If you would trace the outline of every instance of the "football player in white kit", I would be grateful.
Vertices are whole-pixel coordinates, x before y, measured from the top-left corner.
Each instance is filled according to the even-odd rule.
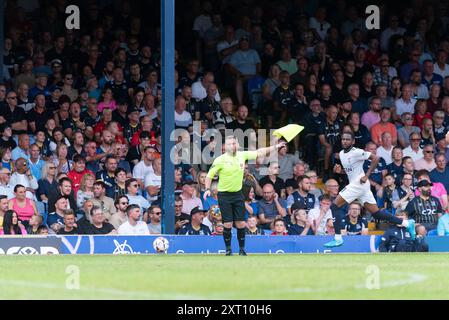
[[[334,240],[325,244],[324,247],[335,247],[340,246],[344,243],[341,234],[341,217],[337,212],[346,204],[350,204],[357,199],[371,215],[376,219],[381,220],[385,220],[392,223],[406,227],[413,240],[415,237],[415,224],[414,220],[403,220],[392,215],[380,212],[375,199],[370,189],[370,184],[368,179],[372,172],[378,166],[379,158],[369,152],[353,147],[355,141],[353,132],[344,131],[341,136],[341,142],[343,150],[339,153],[341,163],[348,177],[349,183],[339,194],[331,206],[331,209],[334,220],[335,236]],[[371,164],[366,174],[363,169],[363,164],[367,159],[371,160]]]

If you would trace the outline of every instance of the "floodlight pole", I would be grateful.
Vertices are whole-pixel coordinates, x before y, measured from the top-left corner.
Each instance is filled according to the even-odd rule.
[[[174,226],[175,222],[174,201],[175,190],[174,171],[174,164],[170,158],[171,151],[174,146],[174,142],[169,139],[175,128],[174,117],[174,107],[175,101],[174,96],[175,90],[174,86],[175,56],[175,0],[161,0],[161,20],[162,42],[162,95],[163,99],[162,106],[162,124],[161,128],[162,148],[162,187],[161,189],[163,218],[162,221],[162,234],[175,234]]]

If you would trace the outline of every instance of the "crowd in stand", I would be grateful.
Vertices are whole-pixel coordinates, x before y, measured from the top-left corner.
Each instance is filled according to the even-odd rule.
[[[379,206],[387,212],[415,219],[423,237],[427,232],[448,236],[449,149],[446,134],[449,129],[449,15],[445,1],[381,3],[381,30],[366,30],[364,2],[346,0],[326,1],[189,1],[178,3],[176,17],[175,106],[162,106],[159,1],[138,2],[130,1],[83,1],[81,30],[65,30],[65,2],[7,0],[3,74],[5,81],[0,88],[0,233],[6,234],[160,234],[163,213],[161,209],[161,108],[173,108],[176,129],[185,129],[178,142],[192,150],[195,138],[200,138],[201,151],[214,157],[221,142],[209,136],[210,129],[255,130],[241,146],[248,149],[252,141],[260,140],[260,129],[278,128],[290,123],[301,124],[305,130],[285,148],[280,149],[274,162],[246,165],[243,184],[248,234],[295,235],[328,235],[334,233],[330,205],[348,180],[337,156],[341,149],[340,136],[346,129],[355,133],[355,146],[377,155],[381,160],[369,179]],[[204,199],[205,179],[210,162],[195,163],[177,158],[175,169],[175,226],[177,233],[189,235],[218,235],[224,233],[215,183],[210,196]],[[343,209],[345,235],[367,235],[370,217],[364,214],[360,203],[354,202]]]

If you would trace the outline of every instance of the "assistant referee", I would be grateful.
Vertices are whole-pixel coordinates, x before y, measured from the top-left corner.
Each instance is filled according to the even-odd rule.
[[[224,227],[223,237],[226,247],[226,256],[232,255],[231,244],[233,222],[235,222],[240,250],[239,255],[246,255],[245,248],[245,224],[244,217],[245,213],[244,198],[241,190],[242,186],[245,164],[247,160],[259,160],[267,156],[266,155],[286,146],[286,142],[281,142],[272,147],[258,149],[257,151],[237,151],[239,145],[235,136],[230,135],[225,138],[225,153],[215,159],[207,175],[205,183],[206,190],[204,194],[204,198],[210,196],[210,187],[213,178],[218,174],[218,202],[222,216]]]

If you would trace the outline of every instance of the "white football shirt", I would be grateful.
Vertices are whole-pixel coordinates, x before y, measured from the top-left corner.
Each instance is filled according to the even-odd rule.
[[[354,147],[347,153],[343,150],[339,153],[341,163],[347,174],[350,183],[359,183],[360,178],[365,175],[363,167],[364,161],[368,159],[371,155],[371,153]]]

